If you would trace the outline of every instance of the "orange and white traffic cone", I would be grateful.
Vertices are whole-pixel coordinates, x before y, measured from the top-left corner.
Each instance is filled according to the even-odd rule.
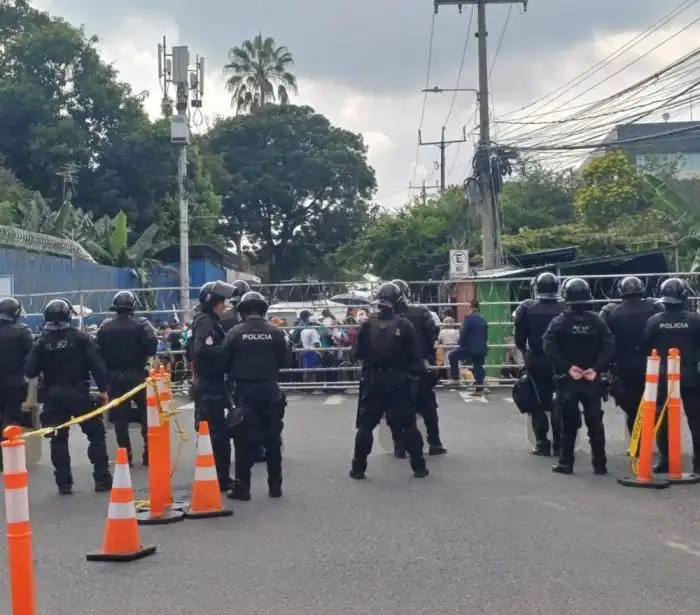
[[[140,525],[161,525],[173,523],[184,520],[184,513],[180,510],[176,510],[171,507],[171,487],[170,456],[168,443],[169,431],[169,425],[159,411],[159,392],[156,380],[148,382],[147,393],[147,432],[149,455],[148,475],[149,479],[149,501],[148,506],[137,511],[137,520]]]
[[[191,502],[189,507],[185,509],[185,517],[190,518],[207,518],[233,516],[233,511],[224,507],[219,486],[209,428],[207,421],[200,421],[197,448],[194,479]]]
[[[107,562],[128,562],[137,560],[153,554],[157,551],[155,546],[143,547],[140,540],[127,451],[124,447],[117,451],[115,469],[102,550],[98,552],[85,555],[88,561]]]
[[[4,431],[5,440],[1,443],[4,472],[6,527],[8,546],[8,567],[11,611],[13,615],[36,615],[36,602],[34,578],[34,562],[32,554],[32,535],[29,514],[28,491],[28,473],[26,463],[26,451],[25,442],[21,437],[22,429],[17,426],[8,426]]]
[[[682,424],[681,373],[681,359],[679,350],[671,347],[667,359],[667,416],[668,456],[668,473],[660,476],[669,480],[671,484],[700,484],[700,475],[693,473],[687,473],[683,471],[682,447]]]
[[[648,357],[643,398],[633,431],[630,446],[632,456],[638,454],[638,460],[632,476],[621,477],[617,479],[618,484],[625,486],[650,489],[664,489],[670,486],[669,481],[652,475],[652,461],[654,450],[654,437],[660,369],[660,358],[657,351],[653,350],[652,355]]]

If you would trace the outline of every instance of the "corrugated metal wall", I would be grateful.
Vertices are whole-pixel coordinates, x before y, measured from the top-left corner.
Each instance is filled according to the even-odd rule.
[[[136,284],[136,277],[128,270],[73,260],[69,258],[11,248],[0,247],[0,275],[8,275],[13,277],[15,295],[20,296],[27,314],[40,312],[49,297],[60,295],[78,304],[82,296],[83,304],[97,312],[101,303],[101,293],[89,292],[94,290],[130,287]]]
[[[197,299],[198,295],[198,289],[207,282],[218,280],[227,280],[226,273],[223,268],[218,267],[207,260],[191,260],[189,269],[190,275],[190,286],[192,290],[190,294],[190,299]],[[168,266],[177,269],[180,265],[176,263],[169,263]],[[174,285],[179,284],[176,281]]]

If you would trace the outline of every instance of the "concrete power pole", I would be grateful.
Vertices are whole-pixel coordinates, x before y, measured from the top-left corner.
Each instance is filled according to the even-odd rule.
[[[190,53],[187,46],[174,46],[168,54],[165,36],[163,42],[158,44],[158,64],[159,78],[163,91],[163,112],[171,115],[171,141],[178,151],[178,167],[177,171],[179,206],[180,280],[180,307],[183,322],[188,317],[190,303],[189,228],[189,207],[187,189],[187,152],[190,141],[189,108],[201,109],[204,83],[204,58],[196,57],[194,69],[190,69]],[[176,114],[172,116],[172,102],[168,95],[169,84],[175,87],[175,106]]]
[[[440,194],[444,195],[446,188],[446,149],[450,144],[462,143],[466,142],[466,131],[464,127],[462,139],[446,141],[445,138],[445,127],[442,127],[441,140],[436,142],[424,142],[422,139],[422,134],[419,129],[419,146],[427,146],[431,145],[439,147],[440,153],[440,160],[439,164],[440,172]]]
[[[529,0],[434,0],[435,13],[443,5],[457,5],[461,14],[463,5],[477,5],[478,29],[476,35],[478,39],[479,100],[480,120],[480,139],[477,155],[480,159],[479,170],[479,190],[482,203],[481,213],[482,227],[482,254],[484,270],[493,269],[503,265],[503,257],[501,244],[499,214],[497,195],[493,189],[489,151],[491,146],[489,104],[489,73],[487,49],[486,5],[491,4],[522,4],[526,11]]]

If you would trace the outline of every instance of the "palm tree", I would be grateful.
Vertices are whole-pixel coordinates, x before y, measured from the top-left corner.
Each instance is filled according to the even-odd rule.
[[[294,66],[293,56],[285,46],[278,46],[273,38],[259,34],[252,40],[245,40],[241,46],[232,48],[229,52],[229,63],[224,68],[225,75],[229,75],[226,83],[227,91],[232,92],[232,104],[236,109],[236,113],[255,112],[267,103],[278,102],[283,105],[288,104],[290,99],[289,93],[298,94],[297,79],[288,69]]]

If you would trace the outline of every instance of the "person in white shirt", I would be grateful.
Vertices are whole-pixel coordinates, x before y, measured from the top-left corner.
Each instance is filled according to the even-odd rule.
[[[459,329],[454,320],[451,316],[447,316],[444,320],[442,328],[438,336],[438,346],[442,348],[443,367],[449,368],[449,352],[458,347],[460,334]]]
[[[301,331],[299,340],[302,348],[300,367],[305,370],[313,370],[321,367],[321,355],[319,349],[322,347],[320,335],[316,327],[308,326]],[[311,383],[318,381],[316,377],[319,372],[309,371],[304,371],[303,376],[304,382]]]

